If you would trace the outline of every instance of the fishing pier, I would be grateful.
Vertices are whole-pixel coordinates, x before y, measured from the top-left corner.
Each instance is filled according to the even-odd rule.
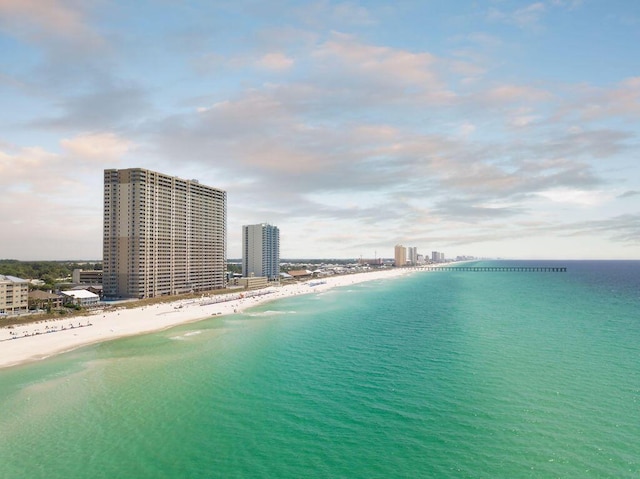
[[[560,273],[568,271],[566,267],[555,267],[533,266],[490,266],[486,267],[480,266],[443,266],[441,267],[420,267],[419,269],[430,271],[450,271],[473,272],[549,272]]]

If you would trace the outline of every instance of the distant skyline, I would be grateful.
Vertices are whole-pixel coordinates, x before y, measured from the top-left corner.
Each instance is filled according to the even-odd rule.
[[[228,193],[228,258],[241,258],[242,225],[267,222],[280,227],[281,258],[352,258],[393,257],[395,244],[417,247],[419,253],[531,259],[640,259],[640,54],[640,2],[583,0],[508,1],[288,1],[144,2],[53,0],[0,0],[0,257],[24,260],[101,259],[102,251],[103,169],[142,167],[223,189]]]

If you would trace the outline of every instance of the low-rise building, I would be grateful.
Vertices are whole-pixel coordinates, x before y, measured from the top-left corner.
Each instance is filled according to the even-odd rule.
[[[294,278],[294,279],[299,280],[309,279],[313,277],[313,272],[308,270],[291,270],[287,273]]]
[[[265,276],[256,277],[252,276],[248,277],[239,278],[235,279],[236,284],[248,290],[253,290],[265,288],[269,287],[268,278]]]
[[[102,284],[103,276],[103,270],[90,270],[74,269],[72,273],[72,283],[93,284]]]
[[[28,297],[29,309],[45,309],[49,308],[54,309],[62,306],[62,297],[59,295],[44,291],[39,290],[35,290],[28,293]]]
[[[96,294],[86,290],[69,290],[67,291],[62,291],[63,300],[65,304],[72,304],[83,307],[88,307],[93,306],[98,304],[99,300],[99,296]]]
[[[29,311],[28,310],[28,292],[29,284],[27,280],[12,276],[4,275],[0,275],[0,314],[15,314]]]
[[[102,300],[103,292],[103,288],[101,284],[79,284],[71,287],[69,290],[86,290],[98,295]]]

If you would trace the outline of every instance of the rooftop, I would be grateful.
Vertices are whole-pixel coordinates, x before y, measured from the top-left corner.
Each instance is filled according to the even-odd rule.
[[[7,275],[0,275],[0,282],[24,283],[28,283],[28,281],[24,279],[13,276]]]

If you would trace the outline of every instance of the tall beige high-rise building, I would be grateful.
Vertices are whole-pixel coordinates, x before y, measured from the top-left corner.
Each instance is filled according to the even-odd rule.
[[[399,244],[395,246],[394,254],[395,264],[396,267],[401,267],[406,265],[407,259],[407,248],[402,245]]]
[[[195,180],[186,180],[140,168],[126,169],[108,169],[104,171],[103,291],[106,298],[144,298],[224,288],[225,284],[226,256],[226,191],[203,185]]]

